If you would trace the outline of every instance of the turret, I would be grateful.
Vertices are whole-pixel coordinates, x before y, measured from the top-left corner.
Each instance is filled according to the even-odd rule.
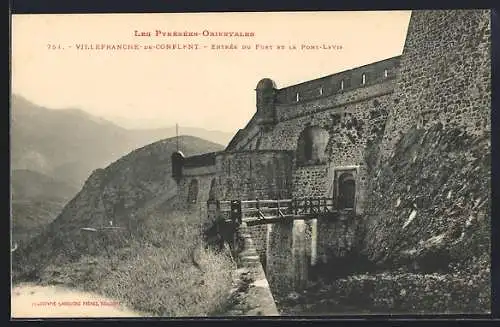
[[[264,78],[259,81],[255,89],[256,93],[256,100],[257,114],[259,118],[260,123],[263,124],[276,123],[276,115],[275,106],[277,90],[276,85],[274,81],[268,78]]]

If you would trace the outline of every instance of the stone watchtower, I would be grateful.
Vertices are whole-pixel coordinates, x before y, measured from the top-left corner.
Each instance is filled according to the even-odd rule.
[[[256,98],[257,116],[259,124],[267,126],[277,123],[275,106],[277,90],[276,85],[274,81],[268,78],[264,78],[259,81],[255,89],[256,93]]]

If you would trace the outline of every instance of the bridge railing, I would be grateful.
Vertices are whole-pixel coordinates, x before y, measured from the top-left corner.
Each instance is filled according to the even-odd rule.
[[[285,199],[226,200],[216,200],[208,201],[208,210],[214,213],[218,216],[229,222],[238,223],[245,221],[248,225],[267,223],[278,221],[282,219],[308,219],[317,217],[319,215],[339,212],[334,199],[326,197],[313,197],[315,198]],[[348,213],[353,212],[353,209],[346,208],[340,211]]]

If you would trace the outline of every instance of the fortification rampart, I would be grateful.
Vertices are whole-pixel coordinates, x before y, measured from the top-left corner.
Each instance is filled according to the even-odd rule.
[[[281,122],[292,119],[307,116],[322,111],[330,110],[338,108],[338,111],[344,111],[345,107],[358,102],[362,102],[392,93],[394,86],[394,76],[381,82],[350,90],[330,96],[301,101],[301,102],[285,104],[278,104],[276,107],[278,118],[278,122]]]
[[[297,135],[296,129],[304,126],[296,122],[302,118],[308,119],[323,112],[328,112],[327,116],[333,112],[340,113],[352,111],[355,106],[364,105],[362,110],[369,111],[372,106],[365,104],[370,101],[375,101],[375,107],[380,102],[379,98],[383,98],[393,92],[395,79],[400,60],[400,56],[388,59],[332,75],[280,89],[262,89],[262,83],[268,87],[275,87],[275,82],[261,83],[270,79],[263,79],[256,90],[257,94],[257,112],[244,129],[239,130],[226,149],[227,151],[261,149],[294,149],[293,145],[289,147],[289,142],[294,140],[293,134]],[[275,134],[269,135],[279,129],[279,124],[285,124],[287,128],[291,125],[294,129],[285,137],[281,138],[280,141],[287,140],[286,144],[276,142],[275,145],[262,145],[265,140],[276,140]],[[265,97],[266,101],[260,99]]]
[[[393,79],[399,67],[399,63],[400,57],[398,56],[345,71],[280,89],[277,92],[277,104],[281,105],[302,103],[303,102],[332,96],[333,95],[341,95],[347,92],[381,83],[385,83],[386,79]]]

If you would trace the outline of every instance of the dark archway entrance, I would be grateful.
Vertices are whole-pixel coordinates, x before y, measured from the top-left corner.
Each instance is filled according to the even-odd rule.
[[[343,173],[339,176],[338,183],[338,209],[349,209],[354,208],[355,204],[355,197],[356,193],[355,180],[353,174],[345,172],[347,173]]]

